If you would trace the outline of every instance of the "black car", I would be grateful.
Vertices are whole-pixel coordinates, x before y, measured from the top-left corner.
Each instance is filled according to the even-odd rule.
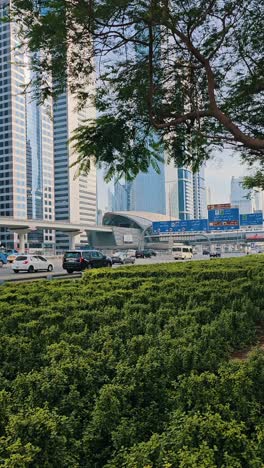
[[[215,252],[210,252],[210,258],[218,258],[216,257],[220,258],[221,256],[221,252],[217,251]]]
[[[69,273],[73,273],[75,271],[82,271],[86,269],[105,267],[112,267],[112,263],[111,258],[104,255],[100,251],[96,250],[72,250],[64,253],[63,259],[63,263],[62,267]]]
[[[144,258],[144,251],[142,250],[136,250],[135,254],[135,258]]]
[[[151,251],[147,249],[143,249],[145,250],[137,250],[135,254],[135,257],[138,258],[150,258],[151,256]]]
[[[203,249],[202,254],[205,255],[210,255],[210,251],[206,249]]]

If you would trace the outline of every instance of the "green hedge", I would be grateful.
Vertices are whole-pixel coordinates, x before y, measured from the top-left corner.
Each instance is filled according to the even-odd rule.
[[[132,468],[155,467],[159,468],[190,467],[262,467],[264,460],[264,353],[258,349],[245,361],[233,361],[230,357],[233,351],[254,346],[264,323],[264,256],[234,259],[122,268],[87,272],[82,280],[62,282],[40,282],[0,286],[0,354],[1,358],[0,419],[0,467],[43,467]]]

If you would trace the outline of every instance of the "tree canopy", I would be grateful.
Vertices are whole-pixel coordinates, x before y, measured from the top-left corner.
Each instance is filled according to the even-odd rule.
[[[32,53],[33,67],[36,72],[35,81],[43,101],[47,96],[59,94],[67,85],[76,96],[81,107],[92,98],[98,111],[96,120],[85,121],[75,133],[75,142],[82,170],[88,170],[92,157],[100,164],[107,163],[109,178],[115,173],[132,177],[139,171],[146,171],[150,164],[156,167],[161,143],[177,164],[190,164],[195,168],[209,157],[214,148],[230,147],[239,152],[245,160],[251,162],[262,161],[264,157],[263,112],[264,78],[263,74],[264,12],[262,3],[257,0],[128,0],[43,0],[38,3],[32,0],[14,0],[11,18],[19,24],[24,42]]]

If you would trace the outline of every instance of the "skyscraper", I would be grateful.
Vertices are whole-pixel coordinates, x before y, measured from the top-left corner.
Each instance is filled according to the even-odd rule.
[[[76,110],[77,102],[68,89],[64,93],[60,95],[53,105],[54,123],[54,148],[55,170],[55,220],[68,220],[73,223],[79,223],[96,224],[97,202],[96,169],[93,165],[88,176],[80,175],[77,178],[78,166],[71,167],[76,160],[76,155],[72,145],[67,142],[72,136],[74,130],[88,118],[95,118],[95,108],[87,106],[81,111]],[[63,233],[56,232],[56,243],[57,249],[62,250],[69,248],[69,237]],[[76,243],[87,243],[87,237],[85,233],[76,238]]]
[[[51,116],[51,105],[48,101],[44,106],[40,106],[28,95],[22,95],[23,86],[30,80],[30,58],[19,47],[19,42],[16,32],[16,24],[0,22],[0,51],[1,55],[0,68],[0,216],[11,216],[17,219],[31,218],[36,219],[54,219],[53,135]],[[10,232],[6,229],[1,229],[0,242],[7,247],[15,247],[17,243],[17,234]],[[29,241],[34,239],[40,242],[54,243],[53,232],[47,231],[43,233],[35,233],[29,236]],[[0,17],[4,17],[8,13],[10,1],[0,0]]]
[[[205,173],[205,168],[203,164],[198,172],[193,174],[193,201],[194,215],[194,219],[202,219],[207,218],[207,196],[206,192]]]
[[[13,216],[17,218],[26,218],[27,212],[26,163],[25,165],[26,143],[26,123],[25,118],[26,106],[25,99],[21,94],[21,87],[25,82],[24,70],[19,66],[18,62],[23,59],[14,48],[17,44],[14,25],[0,22],[0,49],[1,53],[0,70],[0,216]],[[14,240],[14,235],[1,227],[1,243],[9,246],[13,246]],[[9,3],[5,1],[0,0],[0,18],[3,18],[8,12]]]
[[[194,205],[193,182],[193,173],[188,167],[182,167],[177,169],[178,175],[178,179],[179,213],[179,219],[183,220],[192,219],[194,218]]]
[[[169,219],[173,217],[183,220],[192,219],[201,219],[207,217],[206,195],[205,174],[205,169],[203,165],[198,173],[193,173],[191,169],[186,167],[177,168],[172,161],[167,163],[165,168],[166,204],[166,213]]]
[[[145,211],[158,213],[165,214],[166,210],[165,193],[165,181],[164,164],[159,162],[160,171],[159,175],[151,166],[147,173],[140,173],[130,185],[131,186],[126,188],[130,192],[128,196],[130,200],[130,210],[137,211]]]

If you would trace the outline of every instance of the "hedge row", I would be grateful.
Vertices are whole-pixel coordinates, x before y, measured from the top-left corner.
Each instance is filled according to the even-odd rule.
[[[262,416],[264,408],[264,355],[258,350],[245,362],[229,360],[232,351],[255,345],[264,322],[264,256],[246,258],[124,268],[87,272],[82,281],[42,282],[2,286],[0,290],[0,354],[1,358],[0,401],[0,466],[37,467],[140,468],[209,467],[262,467],[264,459],[264,425]]]

